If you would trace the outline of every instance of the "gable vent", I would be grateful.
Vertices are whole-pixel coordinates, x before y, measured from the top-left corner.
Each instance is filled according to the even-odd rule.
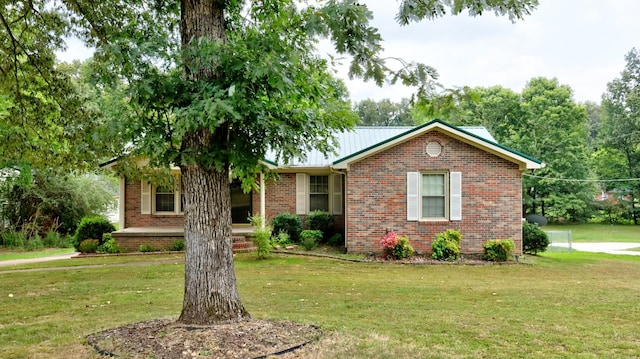
[[[426,153],[431,157],[437,157],[441,154],[442,150],[442,146],[440,143],[436,142],[428,142],[426,146]]]

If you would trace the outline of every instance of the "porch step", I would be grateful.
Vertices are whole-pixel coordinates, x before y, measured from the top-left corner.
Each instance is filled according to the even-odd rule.
[[[250,241],[247,237],[243,236],[234,236],[232,237],[233,241],[232,244],[233,248],[233,252],[234,254],[239,253],[250,253],[256,251],[257,249],[252,241]]]

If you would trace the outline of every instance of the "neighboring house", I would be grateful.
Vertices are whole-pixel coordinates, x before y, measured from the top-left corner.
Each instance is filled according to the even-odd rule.
[[[336,231],[344,234],[346,251],[356,253],[381,252],[380,240],[388,230],[396,231],[399,235],[408,236],[415,249],[420,252],[430,252],[432,239],[446,229],[460,230],[463,236],[461,245],[463,253],[481,253],[484,240],[513,238],[518,254],[522,249],[522,172],[545,167],[540,161],[498,144],[483,127],[455,127],[437,119],[417,127],[362,127],[337,135],[338,144],[337,153],[327,158],[318,152],[308,153],[305,159],[286,164],[271,163],[278,174],[278,180],[260,181],[259,191],[243,195],[238,184],[231,182],[234,234],[245,234],[251,231],[246,219],[250,215],[272,218],[279,213],[288,212],[303,216],[314,210],[325,210],[334,216]],[[120,230],[113,234],[120,241],[130,241],[133,245],[155,241],[159,247],[182,236],[183,221],[179,169],[173,168],[178,183],[172,188],[157,188],[144,181],[120,180]]]

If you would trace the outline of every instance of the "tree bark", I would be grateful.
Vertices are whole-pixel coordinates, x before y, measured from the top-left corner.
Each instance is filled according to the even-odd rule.
[[[186,242],[185,265],[185,286],[182,312],[178,321],[183,323],[204,325],[243,319],[249,316],[242,304],[238,295],[233,262],[229,175],[228,171],[208,171],[198,166],[184,166],[181,171],[185,190],[185,236]]]
[[[194,163],[180,163],[185,196],[185,208],[184,231],[186,247],[185,258],[185,282],[183,308],[178,321],[187,324],[206,325],[239,320],[250,317],[241,302],[238,294],[233,262],[230,196],[229,163],[223,164],[222,169],[200,163],[197,158]],[[182,47],[185,48],[202,37],[216,41],[226,41],[223,0],[181,0],[181,23],[180,27]],[[206,152],[208,145],[213,141],[225,142],[227,138],[229,125],[224,124],[212,130],[205,128],[196,129],[186,134],[183,139],[182,149],[197,154]],[[186,67],[184,76],[193,80],[214,80],[224,74],[218,74],[206,69],[200,69],[194,73],[189,72]],[[195,59],[185,58],[185,63]]]

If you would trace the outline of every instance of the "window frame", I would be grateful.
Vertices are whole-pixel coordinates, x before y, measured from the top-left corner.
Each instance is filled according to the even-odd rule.
[[[157,193],[158,186],[153,184],[152,189],[151,197],[152,201],[151,206],[152,210],[152,214],[159,215],[184,215],[183,202],[183,194],[181,178],[179,174],[174,175],[173,189],[174,201],[173,205],[174,209],[173,211],[157,211]]]
[[[450,221],[450,199],[451,195],[450,190],[450,173],[447,171],[423,171],[419,172],[420,176],[419,195],[418,197],[419,211],[419,221]],[[443,212],[444,216],[425,216],[424,211],[424,197],[428,197],[423,193],[424,187],[424,177],[431,175],[435,175],[442,176],[443,182]],[[430,197],[436,197],[435,195]]]
[[[313,211],[318,210],[326,212],[330,212],[331,206],[331,188],[330,182],[331,178],[330,175],[308,175],[308,194],[309,200],[308,198],[309,203],[308,208],[308,213]],[[318,208],[312,209],[312,201],[311,199],[313,195],[319,195],[326,196],[326,209],[320,209]],[[324,187],[326,184],[326,192],[317,192],[312,191],[314,184],[312,180],[315,178],[316,180],[321,177],[327,181],[320,184]],[[317,191],[317,189],[319,184],[316,181],[315,185]]]

